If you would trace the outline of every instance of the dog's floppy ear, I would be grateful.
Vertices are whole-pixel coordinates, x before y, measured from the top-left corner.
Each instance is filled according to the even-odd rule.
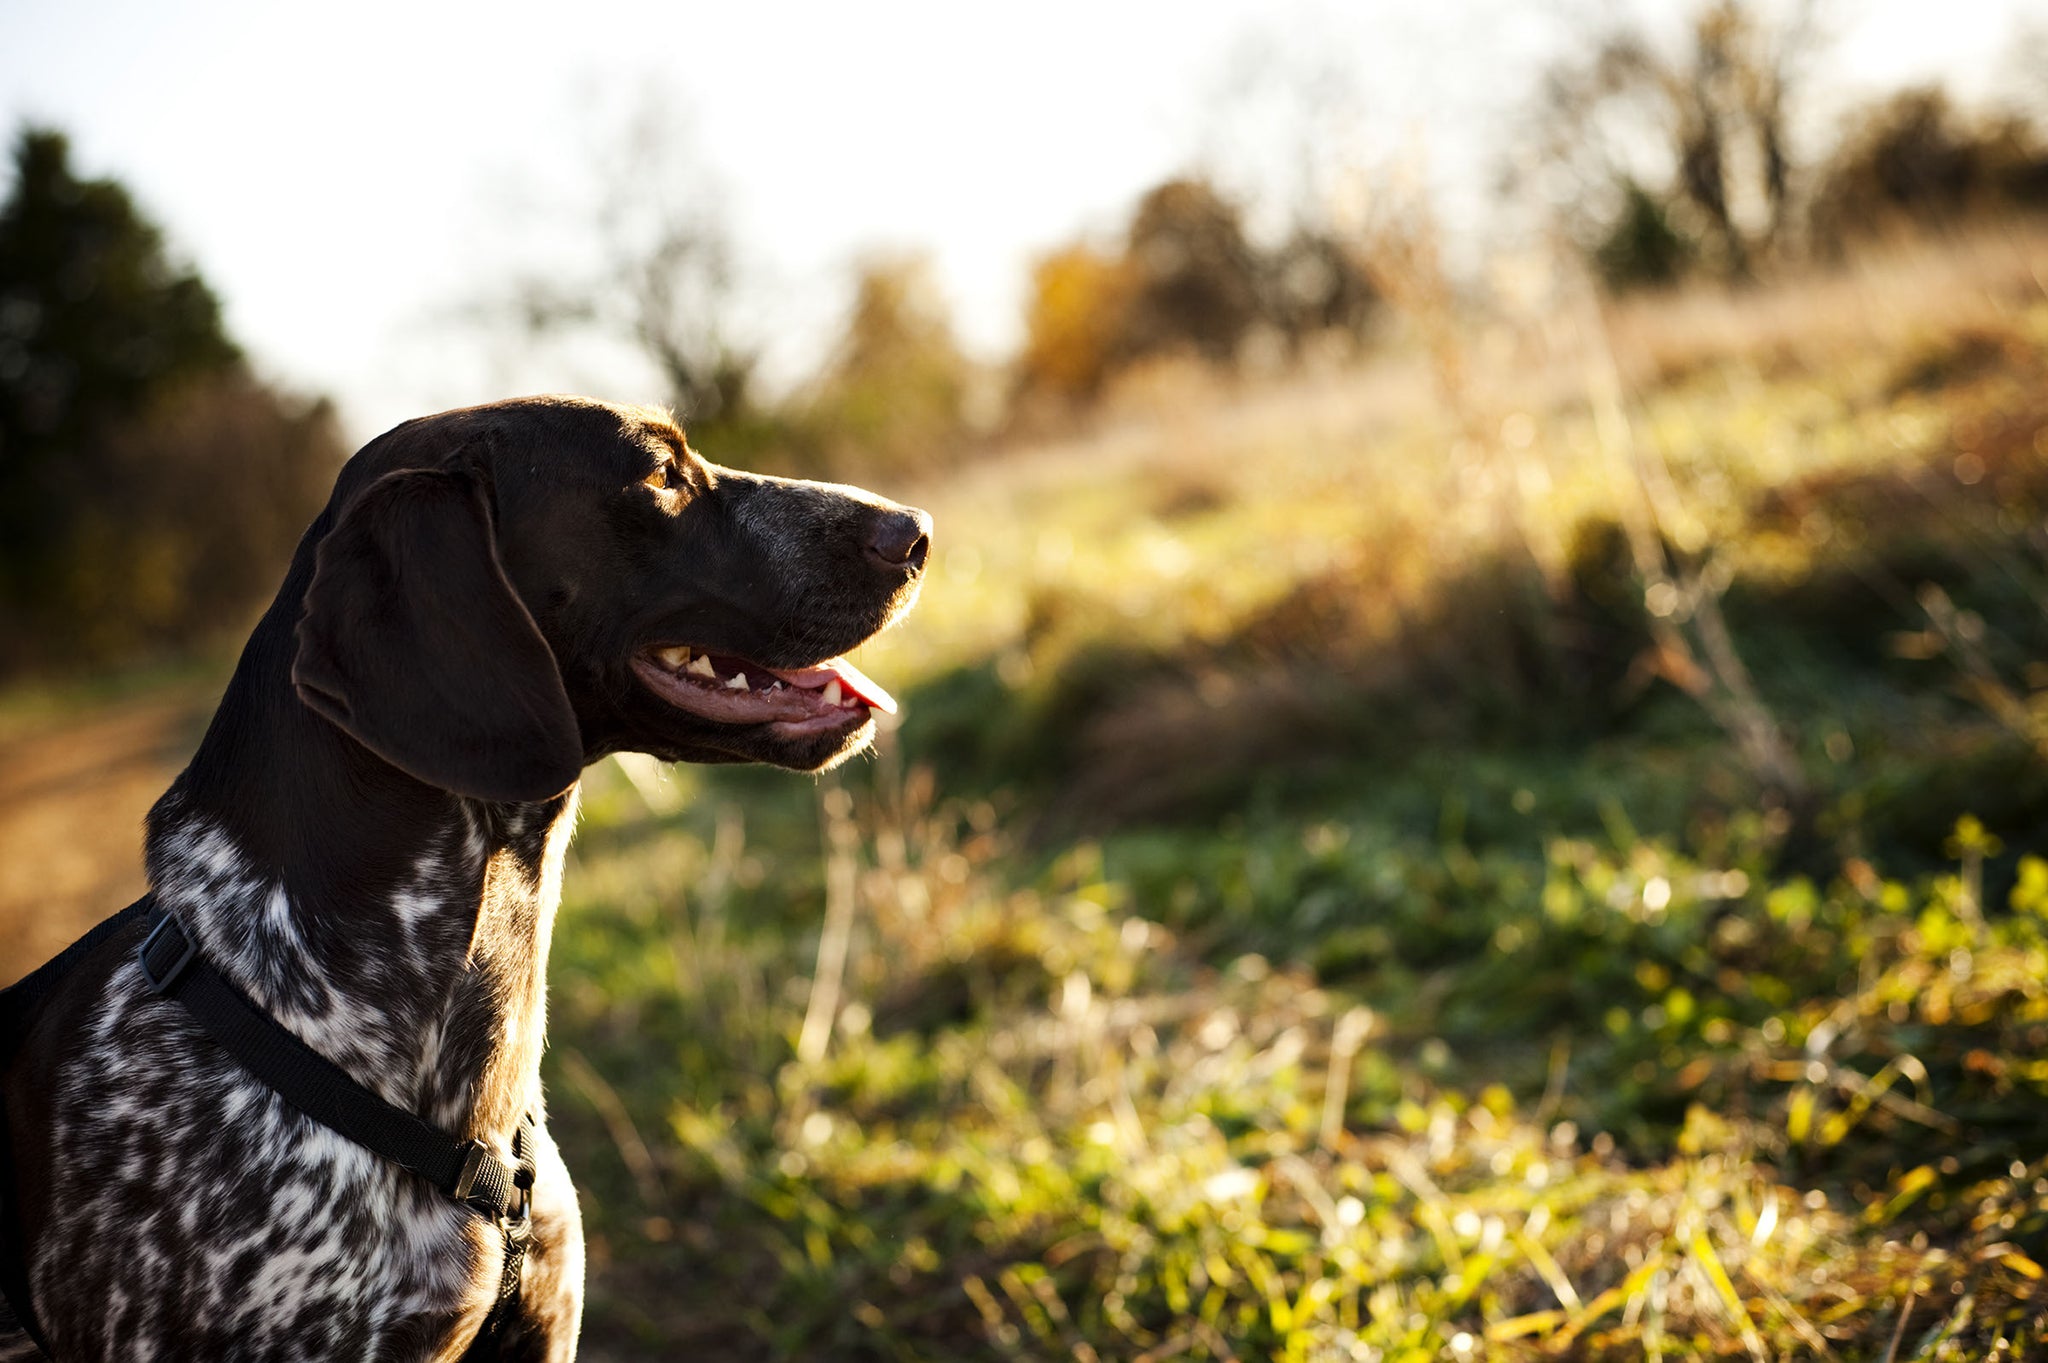
[[[320,544],[299,621],[292,681],[302,701],[380,757],[423,782],[463,795],[500,802],[551,799],[576,781],[583,762],[579,729],[552,653],[507,578],[497,553],[489,508],[476,479],[464,472],[411,468],[384,475],[350,502]]]

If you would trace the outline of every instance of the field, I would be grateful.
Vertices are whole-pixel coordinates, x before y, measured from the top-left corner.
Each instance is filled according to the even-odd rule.
[[[824,779],[610,761],[589,773],[553,961],[549,1100],[592,1236],[587,1356],[840,1359],[2024,1358],[2048,1353],[2048,837],[2048,236],[2016,230],[1890,250],[1763,294],[1688,293],[1608,306],[1542,287],[1484,319],[1413,316],[1374,353],[1255,382],[1163,365],[1130,381],[1091,426],[892,493],[936,513],[937,563],[916,614],[858,659],[906,702],[873,758]],[[119,896],[79,839],[124,840],[206,691],[184,676],[90,703],[19,694],[0,705],[0,829],[28,871],[1,885],[0,922],[44,955]]]

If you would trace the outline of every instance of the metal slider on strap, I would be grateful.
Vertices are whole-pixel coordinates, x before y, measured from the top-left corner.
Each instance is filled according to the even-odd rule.
[[[520,1198],[515,1192],[516,1174],[480,1140],[470,1140],[463,1145],[463,1162],[454,1182],[448,1190],[450,1197],[493,1219],[505,1219]]]
[[[167,914],[159,920],[138,948],[137,957],[144,979],[155,994],[163,995],[171,989],[198,955],[198,944],[183,931],[176,918]],[[175,958],[160,972],[152,967],[152,953],[162,940],[178,951]]]
[[[454,1184],[449,1190],[450,1195],[457,1200],[469,1203],[495,1215],[501,1210],[496,1205],[489,1205],[490,1193],[488,1189],[479,1195],[476,1185],[490,1163],[496,1162],[482,1141],[470,1140],[464,1148],[464,1160]]]

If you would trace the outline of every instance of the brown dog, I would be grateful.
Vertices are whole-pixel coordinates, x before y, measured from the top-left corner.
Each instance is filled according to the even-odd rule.
[[[888,695],[839,657],[906,611],[922,580],[930,518],[850,488],[765,478],[704,463],[663,414],[552,397],[468,409],[404,424],[352,458],[245,651],[200,750],[150,815],[146,857],[154,896],[229,985],[383,1101],[534,1174],[524,1255],[508,1254],[509,1228],[298,1110],[238,1063],[175,1000],[152,993],[135,958],[140,929],[125,926],[89,953],[36,1015],[24,1049],[4,1076],[15,1226],[35,1316],[58,1359],[566,1359],[574,1355],[584,1266],[575,1192],[542,1120],[513,1146],[524,1115],[539,1114],[546,958],[581,767],[616,750],[698,762],[758,761],[816,771],[862,748]],[[0,1305],[0,1358],[35,1357],[35,1346]]]

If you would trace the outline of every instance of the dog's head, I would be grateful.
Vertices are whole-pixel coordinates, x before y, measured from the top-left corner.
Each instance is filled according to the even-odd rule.
[[[405,423],[352,458],[308,541],[316,541],[290,676],[301,700],[387,762],[439,788],[491,800],[547,799],[567,788],[590,759],[621,749],[698,762],[762,761],[805,771],[825,768],[860,750],[873,735],[873,709],[894,710],[893,700],[842,656],[907,611],[920,588],[930,529],[929,516],[853,488],[752,475],[704,462],[663,414],[572,399],[543,397],[463,410]]]

